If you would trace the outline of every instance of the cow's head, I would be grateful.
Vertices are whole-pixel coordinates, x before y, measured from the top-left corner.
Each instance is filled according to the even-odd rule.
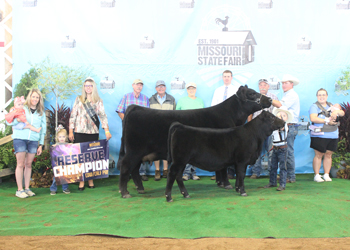
[[[276,130],[280,129],[284,127],[285,123],[282,119],[280,119],[271,113],[267,111],[262,111],[262,113],[258,116],[266,125],[267,123],[271,130],[271,132],[267,132],[270,133],[275,130]]]
[[[247,85],[245,86],[241,86],[237,92],[236,94],[239,100],[240,100],[248,105],[249,105],[249,111],[254,112],[260,110],[264,108],[268,108],[270,107],[272,103],[272,99],[255,91],[256,90],[250,89]]]

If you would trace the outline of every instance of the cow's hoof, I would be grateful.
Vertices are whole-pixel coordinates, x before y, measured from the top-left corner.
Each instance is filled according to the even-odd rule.
[[[225,186],[225,189],[233,189],[233,186],[232,185],[229,185]]]
[[[167,199],[167,202],[173,202],[173,199]]]
[[[241,197],[242,196],[246,197],[247,195],[247,193],[241,193]]]
[[[235,189],[237,193],[238,192],[239,194],[240,190],[240,189],[236,187]]]
[[[145,191],[143,190],[137,190],[139,194],[145,194]]]
[[[133,197],[129,194],[126,194],[121,197],[123,198],[131,198]]]
[[[190,195],[184,195],[184,198],[190,198]]]
[[[217,185],[218,187],[223,188],[224,188],[224,184],[222,182],[218,182]]]

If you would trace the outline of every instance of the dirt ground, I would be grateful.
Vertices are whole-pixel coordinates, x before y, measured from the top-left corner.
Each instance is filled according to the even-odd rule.
[[[190,239],[175,239],[153,238],[122,238],[103,236],[0,236],[0,249],[24,249],[28,250],[33,249],[72,249],[76,250],[83,249],[134,249],[138,250],[159,249],[176,249],[181,250],[186,249],[224,249],[247,249],[252,250],[257,249],[261,250],[282,249],[335,249],[339,250],[346,249],[350,249],[350,237],[346,238],[312,238],[290,239],[263,239],[229,238],[212,238]]]

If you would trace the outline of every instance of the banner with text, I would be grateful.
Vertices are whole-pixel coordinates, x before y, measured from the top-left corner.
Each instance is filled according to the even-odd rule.
[[[63,184],[102,178],[108,178],[109,174],[109,146],[107,140],[99,140],[99,141],[79,143],[73,144],[55,145],[51,147],[51,159],[54,176],[56,180],[57,185],[61,185]]]

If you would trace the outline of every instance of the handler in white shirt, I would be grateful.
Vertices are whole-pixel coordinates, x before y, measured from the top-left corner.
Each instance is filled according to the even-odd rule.
[[[224,85],[217,88],[214,93],[211,105],[212,106],[216,105],[224,101],[228,98],[235,94],[238,90],[240,88],[232,84],[231,83],[233,78],[232,73],[230,70],[225,70],[222,75],[223,79]],[[234,166],[230,166],[229,168],[228,166],[228,178],[233,179],[235,175],[235,170]],[[215,176],[212,176],[211,180],[216,180]]]
[[[294,91],[293,87],[299,84],[299,80],[296,78],[288,74],[283,76],[282,83],[282,88],[284,92],[283,96],[281,100],[282,105],[287,107],[288,111],[293,114],[293,119],[288,125],[289,129],[287,139],[288,152],[287,159],[287,183],[292,183],[296,182],[295,169],[294,143],[296,137],[298,133],[298,125],[297,125],[300,112],[300,102],[298,94]]]

